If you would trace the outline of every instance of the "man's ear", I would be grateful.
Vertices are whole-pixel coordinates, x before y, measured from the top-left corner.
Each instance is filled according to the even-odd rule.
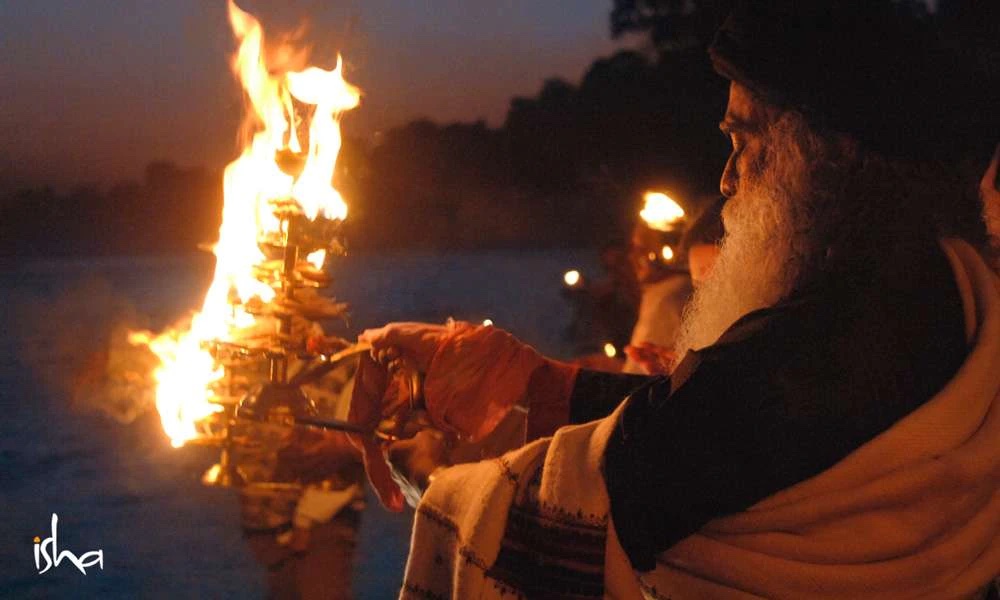
[[[1000,193],[1000,143],[998,143],[993,155],[992,159],[987,168],[980,183],[980,188],[984,195],[984,201],[986,195],[990,193]]]
[[[983,176],[980,183],[980,197],[983,204],[983,218],[993,249],[1000,252],[1000,144],[998,144],[992,159]],[[1000,262],[1000,257],[995,257],[995,262]]]

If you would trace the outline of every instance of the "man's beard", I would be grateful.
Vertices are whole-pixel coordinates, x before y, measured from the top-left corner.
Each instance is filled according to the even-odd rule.
[[[788,129],[788,123],[780,123],[772,129],[770,149],[757,173],[742,174],[737,193],[728,200],[723,209],[725,232],[718,257],[709,276],[696,290],[685,310],[682,326],[675,347],[678,357],[690,349],[700,349],[716,342],[723,332],[741,317],[753,311],[774,305],[795,289],[816,253],[815,204],[817,200],[806,154]]]

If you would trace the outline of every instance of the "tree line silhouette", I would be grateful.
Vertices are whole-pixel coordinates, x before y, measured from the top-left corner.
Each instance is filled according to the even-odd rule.
[[[732,0],[613,0],[609,26],[613,37],[629,35],[644,42],[635,49],[596,59],[578,84],[555,78],[545,81],[536,97],[513,97],[502,125],[492,128],[484,122],[440,124],[421,119],[387,131],[372,140],[346,139],[335,179],[352,210],[348,221],[349,243],[354,249],[473,249],[491,247],[595,246],[622,234],[638,206],[642,189],[663,187],[687,202],[716,193],[718,176],[728,152],[728,143],[716,128],[725,106],[727,83],[713,72],[705,52],[715,30],[728,11]],[[199,243],[215,240],[221,208],[221,173],[163,162],[149,164],[142,183],[115,186],[105,191],[91,186],[62,195],[47,188],[18,190],[5,196],[0,205],[0,255],[78,255],[175,253],[194,250]],[[965,51],[963,58],[995,76],[1000,53],[991,25],[1000,22],[999,3],[970,0],[940,0],[933,15],[917,0],[892,0],[903,18],[922,19],[939,29]],[[986,145],[994,143],[998,132],[983,132]]]

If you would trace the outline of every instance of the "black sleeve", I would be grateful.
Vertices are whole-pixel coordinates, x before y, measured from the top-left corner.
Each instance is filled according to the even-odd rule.
[[[584,423],[603,418],[611,414],[624,399],[635,390],[655,378],[649,376],[582,370],[578,373],[570,398],[570,424]]]
[[[790,463],[807,459],[795,449],[796,439],[781,423],[765,398],[769,392],[739,367],[751,368],[750,364],[713,360],[689,354],[683,367],[691,373],[673,394],[669,382],[652,383],[633,394],[605,449],[604,473],[617,535],[634,568],[643,572],[655,568],[654,556],[693,533],[712,518],[741,511],[770,492],[796,480],[786,474],[800,471]],[[772,469],[781,465],[781,474]]]

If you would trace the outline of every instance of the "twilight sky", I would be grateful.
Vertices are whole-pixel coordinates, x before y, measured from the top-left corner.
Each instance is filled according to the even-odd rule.
[[[235,156],[235,134],[242,104],[239,88],[229,71],[228,59],[235,46],[229,29],[223,0],[8,0],[0,4],[0,181],[43,182],[64,186],[80,182],[110,182],[141,177],[143,166],[153,159],[171,159],[181,164],[220,167]],[[613,52],[618,45],[609,39],[607,18],[612,0],[241,0],[238,5],[260,17],[267,32],[290,31],[307,18],[310,22],[304,40],[314,45],[313,62],[331,68],[337,48],[344,51],[349,80],[364,89],[363,107],[345,121],[354,131],[370,133],[423,115],[439,121],[487,119],[490,124],[499,125],[512,95],[535,95],[544,79],[556,75],[576,82],[594,58]]]

